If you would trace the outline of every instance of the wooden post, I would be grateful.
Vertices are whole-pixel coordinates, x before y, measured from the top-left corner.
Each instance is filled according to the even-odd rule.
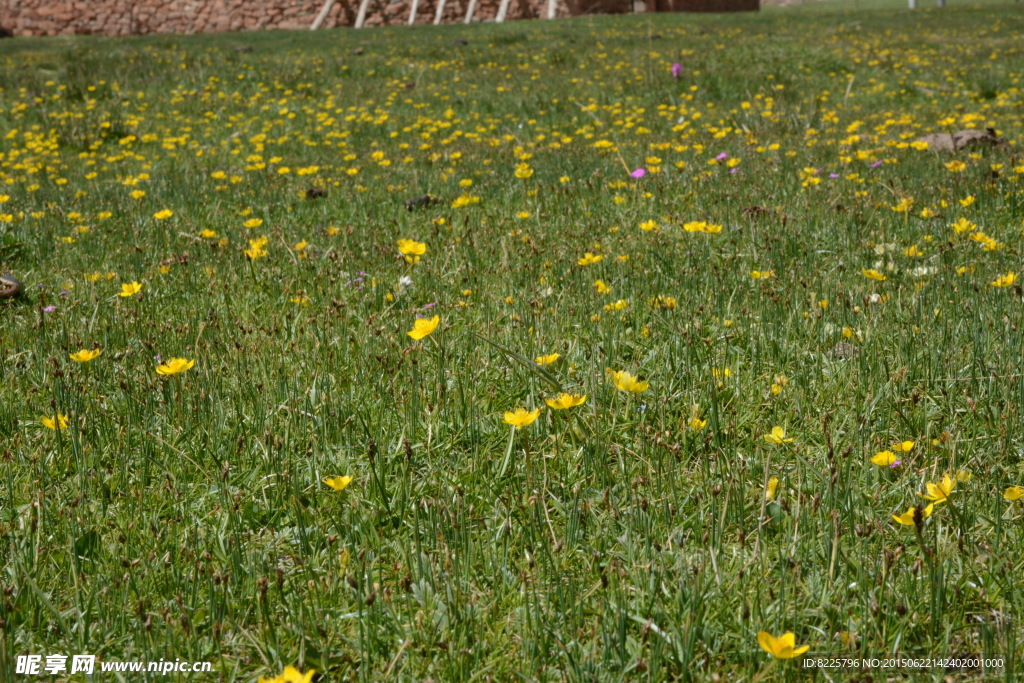
[[[548,0],[547,11],[547,19],[554,19],[556,15],[557,0]]]
[[[438,3],[435,14],[434,25],[439,25],[443,16],[445,5],[445,0],[437,0]]]
[[[465,17],[464,23],[467,24],[471,23],[475,10],[477,4],[477,0],[470,0]]]
[[[502,0],[498,13],[495,19],[496,23],[503,23],[506,17],[510,1],[511,0]]]
[[[357,29],[362,28],[366,15],[368,9],[369,1],[371,0],[361,0],[356,19],[354,26]]]
[[[325,20],[334,4],[336,0],[326,0],[320,12],[313,23],[310,28],[311,32],[317,30]]]
[[[912,9],[910,10],[916,9],[916,0],[908,0],[908,9]]]
[[[418,0],[412,0],[410,15],[408,21],[408,25],[413,25],[415,21],[417,13],[418,5]]]

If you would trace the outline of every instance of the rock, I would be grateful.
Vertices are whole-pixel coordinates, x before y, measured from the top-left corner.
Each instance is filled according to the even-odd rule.
[[[9,299],[17,297],[22,292],[22,285],[14,276],[8,273],[0,274],[0,299]]]
[[[843,360],[854,358],[859,354],[859,349],[855,346],[847,342],[840,341],[833,347],[829,353],[831,357]]]
[[[441,200],[428,194],[424,194],[424,195],[413,197],[405,201],[406,210],[412,211],[417,208],[420,208],[434,204]]]
[[[997,137],[994,129],[989,128],[984,131],[973,129],[965,129],[952,134],[944,133],[934,133],[921,137],[916,141],[928,143],[930,149],[938,151],[957,151],[969,147],[983,145],[993,147],[1005,147],[1007,143],[1005,139]]]

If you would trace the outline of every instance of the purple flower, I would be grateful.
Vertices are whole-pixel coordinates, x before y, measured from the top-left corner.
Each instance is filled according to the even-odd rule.
[[[431,308],[437,305],[437,302],[431,302],[421,307],[421,310],[426,310]]]
[[[644,177],[646,174],[646,170],[643,168],[638,168],[629,174],[631,177],[636,179]]]
[[[732,167],[729,171],[730,174],[735,174],[739,172],[739,169],[735,167],[733,169]]]
[[[44,308],[43,311],[48,313],[56,310],[56,306],[51,305]]]
[[[671,67],[671,72],[672,76],[676,79],[680,78],[683,71],[682,65],[678,63],[674,63]]]
[[[880,166],[884,163],[883,160],[878,160],[870,165],[871,168],[876,168]]]
[[[723,161],[728,158],[728,154],[724,152],[720,153],[717,157],[716,155],[716,160],[719,161]]]
[[[830,173],[828,177],[831,178],[836,178],[840,177],[840,174],[836,173]]]
[[[903,464],[903,461],[894,461],[890,466],[890,468],[894,468],[899,466]]]

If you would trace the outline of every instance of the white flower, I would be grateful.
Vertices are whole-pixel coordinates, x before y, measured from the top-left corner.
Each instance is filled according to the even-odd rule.
[[[413,286],[413,281],[411,277],[407,275],[404,275],[400,277],[398,284],[399,289],[405,289]]]

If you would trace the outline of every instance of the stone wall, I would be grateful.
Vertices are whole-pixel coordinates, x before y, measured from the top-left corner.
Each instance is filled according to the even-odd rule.
[[[0,26],[18,35],[90,34],[121,35],[159,33],[196,33],[274,28],[285,29],[309,29],[321,9],[324,0],[0,0]],[[412,1],[370,0],[365,26],[407,23]],[[359,0],[337,0],[321,27],[353,26],[358,12]],[[507,15],[508,20],[547,16],[547,0],[511,0]],[[469,0],[447,0],[442,20],[446,23],[462,22]],[[478,0],[473,20],[487,21],[497,15],[500,0]],[[433,23],[435,15],[436,0],[419,0],[416,23]],[[576,0],[557,0],[557,17],[586,12]],[[613,5],[617,3],[602,0],[602,5]]]
[[[647,12],[670,12],[674,11],[691,12],[722,12],[759,11],[760,0],[647,0]]]
[[[323,0],[0,0],[0,30],[31,36],[71,34],[128,35],[158,33],[195,33],[269,29],[309,29],[322,8]],[[757,9],[758,0],[647,0],[648,11],[734,11],[738,9]],[[630,12],[633,8],[633,0],[556,0],[557,17]],[[364,26],[408,23],[412,0],[370,0]],[[337,0],[321,27],[326,28],[355,25],[360,0]],[[547,17],[548,0],[510,0],[507,20]],[[470,0],[446,0],[442,23],[462,23]],[[500,0],[477,0],[473,21],[492,21],[498,13]],[[438,0],[418,0],[416,24],[433,23]]]

